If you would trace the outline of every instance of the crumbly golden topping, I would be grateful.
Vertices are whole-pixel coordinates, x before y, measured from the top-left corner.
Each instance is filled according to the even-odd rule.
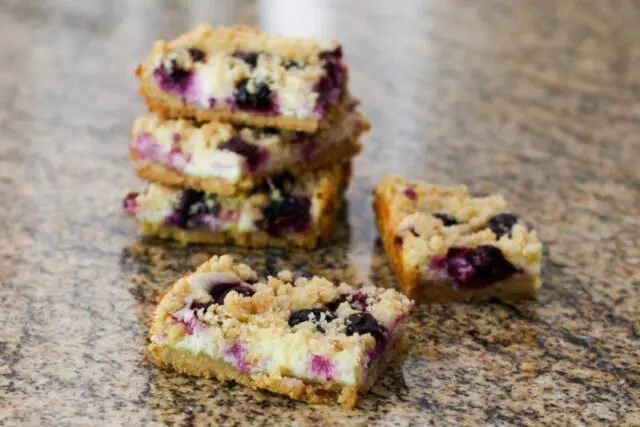
[[[528,230],[525,224],[519,219],[510,232],[499,237],[488,226],[490,219],[507,210],[507,203],[501,195],[472,196],[466,186],[438,186],[422,182],[408,182],[399,177],[388,175],[373,190],[387,201],[389,212],[389,222],[397,231],[397,236],[402,241],[404,261],[412,265],[422,265],[433,256],[444,256],[450,247],[474,247],[484,244],[488,244],[498,247],[510,263],[533,274],[539,274],[542,246],[535,231]],[[455,220],[455,224],[446,224],[442,218],[443,214]]]
[[[184,325],[175,319],[177,314],[190,309],[194,311],[198,321],[215,330],[226,340],[241,338],[266,340],[294,333],[304,342],[315,341],[317,346],[328,345],[344,348],[365,344],[369,347],[375,347],[375,339],[369,334],[345,335],[345,318],[357,312],[352,303],[367,305],[366,311],[371,314],[380,325],[391,331],[407,315],[413,304],[407,297],[394,290],[367,286],[357,289],[344,283],[336,284],[322,277],[304,278],[294,278],[291,272],[283,271],[276,277],[270,277],[265,281],[259,281],[256,273],[247,265],[233,262],[231,255],[213,256],[194,272],[178,280],[162,300],[157,309],[151,331],[152,336],[167,334],[170,341],[180,340],[186,331]],[[325,307],[332,302],[335,306],[335,313],[330,319],[326,313],[310,314],[306,320],[291,327],[288,322],[291,314],[300,310]],[[239,286],[222,296],[211,296],[217,284],[234,284]],[[252,293],[245,292],[248,287]],[[224,300],[214,301],[216,297]]]
[[[256,52],[262,52],[288,59],[295,59],[310,63],[318,61],[318,56],[321,52],[332,51],[341,46],[337,41],[324,38],[288,37],[283,36],[266,34],[256,27],[245,26],[241,25],[230,27],[219,27],[215,28],[208,25],[201,25],[187,32],[168,44],[168,48],[187,47],[195,47],[207,51],[218,51],[230,53],[239,51]]]

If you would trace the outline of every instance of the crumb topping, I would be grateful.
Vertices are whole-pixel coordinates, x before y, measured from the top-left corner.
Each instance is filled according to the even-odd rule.
[[[509,233],[502,234],[490,226],[493,218],[504,213],[507,209],[507,203],[501,195],[473,196],[466,186],[454,186],[448,187],[419,182],[407,182],[396,176],[386,176],[374,190],[383,195],[388,202],[390,210],[389,221],[396,229],[397,243],[403,245],[403,254],[405,261],[412,265],[423,266],[428,259],[444,256],[451,247],[476,247],[487,244],[498,247],[511,264],[532,274],[539,274],[542,246],[535,231],[529,230],[524,222],[512,214],[507,214],[514,219],[509,225]]]

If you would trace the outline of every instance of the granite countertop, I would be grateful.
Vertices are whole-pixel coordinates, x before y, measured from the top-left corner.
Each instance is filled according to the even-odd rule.
[[[589,425],[640,425],[640,171],[640,7],[631,1],[495,0],[364,2],[335,0],[318,2],[248,1],[134,1],[4,0],[0,5],[0,201],[0,296],[0,425],[331,425],[522,424]],[[420,306],[412,317],[408,336],[413,345],[402,359],[393,364],[355,410],[306,404],[224,383],[187,377],[154,368],[145,358],[147,324],[157,296],[175,279],[211,255],[233,252],[267,274],[284,267],[356,283],[367,281],[390,287],[396,283],[377,237],[370,205],[372,186],[386,171],[443,184],[466,183],[476,191],[503,193],[518,213],[538,228],[546,248],[542,292],[538,301]],[[143,107],[132,71],[156,38],[169,38],[204,20],[213,24],[254,23],[279,33],[328,35],[343,41],[351,70],[351,87],[374,126],[355,165],[355,176],[332,244],[314,252],[203,247],[187,248],[136,237],[136,225],[121,214],[121,197],[127,188],[139,186],[127,157],[128,129]]]

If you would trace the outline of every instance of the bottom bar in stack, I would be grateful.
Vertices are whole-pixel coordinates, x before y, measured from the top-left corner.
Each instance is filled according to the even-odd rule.
[[[183,373],[222,380],[233,380],[252,388],[263,389],[313,403],[339,403],[346,407],[354,407],[360,395],[369,388],[400,346],[399,341],[413,303],[396,290],[364,286],[358,289],[343,283],[338,285],[319,277],[294,279],[291,272],[281,271],[278,276],[259,281],[256,273],[247,265],[235,263],[229,255],[213,257],[194,272],[178,280],[166,294],[155,311],[151,327],[150,357],[157,365],[172,368]]]
[[[344,191],[348,185],[351,172],[351,161],[297,176],[287,174],[268,179],[245,194],[233,196],[222,196],[205,192],[150,183],[143,192],[129,192],[123,202],[125,213],[136,218],[139,223],[141,234],[176,240],[184,244],[191,243],[233,244],[252,247],[277,246],[299,246],[313,248],[330,236]]]

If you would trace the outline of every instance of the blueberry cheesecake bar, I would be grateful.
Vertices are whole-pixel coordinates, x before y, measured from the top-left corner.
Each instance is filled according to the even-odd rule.
[[[540,286],[540,269],[542,246],[536,234],[516,215],[508,210],[506,202],[501,195],[471,195],[466,186],[443,187],[421,182],[407,182],[398,177],[388,175],[374,188],[374,206],[378,228],[386,251],[392,263],[404,292],[412,298],[429,301],[470,300],[489,298],[511,299],[535,297]]]
[[[139,91],[145,99],[149,108],[168,117],[190,117],[201,121],[216,120],[263,127],[268,126],[314,133],[333,108],[340,108],[347,95],[347,68],[343,61],[341,44],[328,39],[296,38],[265,34],[256,28],[244,26],[214,28],[203,24],[170,42],[156,41],[147,59],[137,67],[136,74],[141,84]]]
[[[412,302],[398,291],[365,285],[358,289],[343,283],[337,285],[321,277],[294,279],[290,271],[281,271],[277,276],[263,280],[247,265],[234,262],[230,255],[213,256],[194,272],[178,280],[164,296],[155,311],[150,330],[150,359],[159,366],[172,368],[181,373],[221,380],[232,380],[255,389],[262,389],[312,403],[338,403],[346,407],[354,407],[361,394],[371,386],[397,349]]]
[[[248,193],[235,196],[223,196],[196,190],[165,186],[150,182],[143,192],[128,192],[123,201],[124,213],[138,220],[140,234],[176,240],[184,244],[191,243],[232,244],[253,247],[276,246],[299,246],[313,248],[323,241],[328,240],[342,196],[350,177],[351,163],[337,163],[331,167],[307,173],[296,177],[286,174],[267,179]]]
[[[239,127],[219,122],[208,122],[203,124],[183,119],[167,119],[155,113],[147,113],[138,118],[133,126],[130,153],[138,175],[144,179],[166,185],[185,187],[223,195],[231,195],[248,191],[266,178],[288,172],[296,175],[306,171],[318,169],[333,163],[348,161],[362,149],[357,137],[369,127],[367,120],[355,110],[355,105],[351,109],[337,111],[337,116],[330,126],[324,127],[314,134],[270,128]]]

